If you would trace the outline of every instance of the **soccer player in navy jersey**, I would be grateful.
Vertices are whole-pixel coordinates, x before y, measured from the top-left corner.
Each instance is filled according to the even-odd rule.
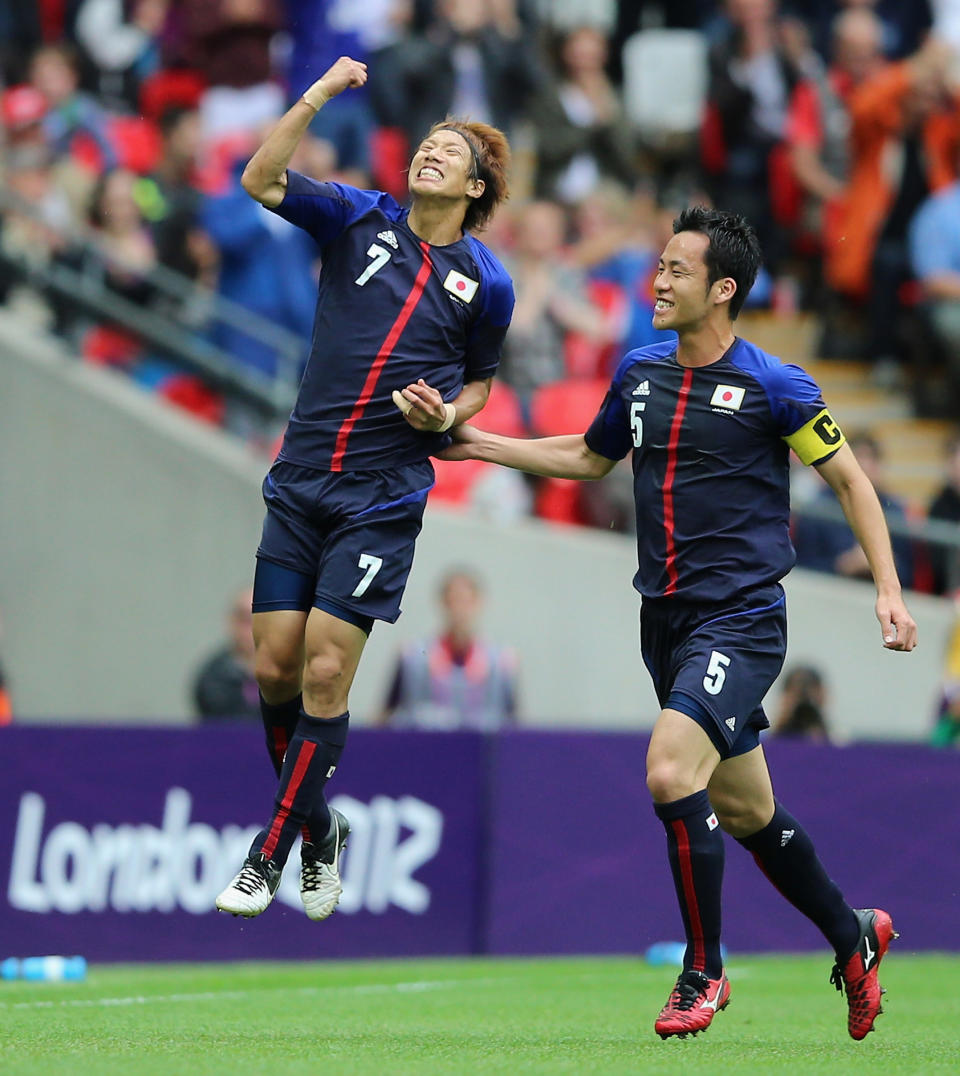
[[[280,781],[274,807],[240,871],[215,902],[219,909],[249,918],[269,905],[296,835],[303,832],[300,890],[307,916],[318,921],[333,913],[341,893],[339,861],[350,823],[325,802],[324,787],[339,763],[349,726],[348,693],[373,621],[396,621],[428,493],[434,479],[430,456],[450,443],[449,428],[477,413],[486,402],[514,303],[512,283],[498,260],[469,231],[485,222],[505,197],[509,148],[502,132],[485,124],[448,120],[435,125],[417,148],[409,169],[410,211],[383,193],[316,181],[288,169],[291,156],[318,109],[338,93],[366,82],[366,65],[342,56],[282,118],[247,165],[241,181],[251,197],[312,235],[320,247],[322,265],[311,352],[278,457],[262,486],[267,509],[257,560],[253,594],[255,663],[268,750]]]
[[[585,434],[525,440],[491,435],[469,426],[459,426],[446,458],[489,460],[542,476],[599,479],[632,449],[639,565],[633,584],[641,595],[641,650],[663,708],[650,736],[646,782],[663,825],[687,942],[682,973],[654,1025],[661,1038],[703,1031],[731,996],[719,948],[724,829],[742,844],[781,893],[820,928],[838,955],[830,981],[847,993],[849,1034],[862,1040],[881,1008],[877,968],[894,935],[890,915],[878,909],[853,910],[826,873],[803,826],[775,798],[758,733],[769,725],[760,703],[782,666],[786,643],[785,595],[779,582],[795,562],[789,535],[789,449],[818,470],[835,491],[866,555],[877,589],[876,613],[886,649],[909,652],[917,643],[917,628],[904,603],[880,503],[811,378],[735,335],[732,325],[757,274],[761,256],[755,233],[742,217],[696,206],[681,213],[662,255],[655,283],[655,328],[676,330],[677,341],[653,344],[628,353],[617,369],[599,412]]]

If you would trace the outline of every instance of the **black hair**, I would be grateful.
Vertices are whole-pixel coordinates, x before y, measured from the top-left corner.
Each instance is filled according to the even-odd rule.
[[[736,290],[730,302],[729,309],[731,321],[736,319],[756,278],[762,259],[760,245],[753,227],[741,215],[694,205],[683,210],[673,222],[673,234],[687,231],[698,232],[707,236],[709,243],[704,258],[708,275],[708,286],[723,278],[732,278],[736,284]]]

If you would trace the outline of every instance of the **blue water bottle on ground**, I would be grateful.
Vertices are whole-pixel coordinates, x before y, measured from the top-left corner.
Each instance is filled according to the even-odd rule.
[[[81,956],[40,956],[24,958],[20,963],[20,975],[22,979],[32,981],[81,981],[85,979],[87,970],[86,959]]]

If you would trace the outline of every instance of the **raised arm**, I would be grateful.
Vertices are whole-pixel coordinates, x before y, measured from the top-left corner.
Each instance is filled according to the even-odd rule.
[[[328,101],[350,87],[362,86],[366,81],[366,64],[342,56],[303,95],[282,117],[247,164],[241,178],[243,187],[254,199],[271,208],[278,206],[284,199],[287,183],[287,167],[302,137],[319,110]]]
[[[844,444],[830,459],[816,468],[834,490],[846,517],[866,556],[877,590],[876,614],[881,626],[885,649],[910,652],[917,644],[917,626],[903,602],[900,581],[897,574],[889,534],[881,505],[872,484],[858,463],[849,445]]]
[[[458,425],[451,432],[456,442],[440,454],[440,458],[458,460],[475,459],[498,464],[539,476],[583,480],[594,480],[604,477],[615,466],[616,461],[596,453],[587,446],[583,435],[575,434],[533,439],[513,438],[489,433],[468,425]]]

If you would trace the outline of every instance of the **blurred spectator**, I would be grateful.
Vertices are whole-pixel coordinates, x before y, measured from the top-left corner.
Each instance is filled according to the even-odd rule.
[[[771,724],[772,734],[776,736],[802,738],[826,742],[830,737],[825,715],[827,696],[825,682],[819,670],[812,666],[796,665],[789,669],[783,677],[781,694],[776,715]]]
[[[853,578],[870,579],[871,575],[866,557],[846,521],[842,519],[836,497],[831,488],[825,485],[810,506],[835,506],[838,518],[834,520],[813,515],[800,514],[796,521],[794,540],[798,566]],[[900,499],[885,490],[882,472],[882,452],[878,441],[869,434],[859,433],[849,437],[848,442],[862,468],[874,486],[891,529],[907,522],[906,507]],[[902,534],[891,534],[895,563],[903,588],[912,587],[914,578],[914,556],[910,537]]]
[[[319,250],[311,236],[263,207],[246,193],[240,185],[240,175],[246,163],[246,155],[236,161],[227,191],[206,198],[201,209],[201,225],[218,249],[220,257],[219,294],[302,335],[305,356],[316,306]],[[244,366],[256,369],[271,377],[278,373],[276,352],[264,342],[247,334],[240,326],[220,320],[213,331],[215,342]],[[290,167],[318,179],[328,178],[333,161],[329,145],[307,135],[301,140]]]
[[[4,135],[4,152],[0,160],[0,181],[11,202],[4,206],[0,244],[4,254],[18,263],[32,266],[45,265],[64,244],[62,232],[71,228],[76,221],[68,192],[72,190],[79,200],[89,188],[86,178],[69,161],[57,162],[42,125],[47,111],[46,101],[38,91],[29,85],[20,85],[4,91],[0,104]],[[20,272],[5,268],[0,290],[4,296]]]
[[[832,231],[825,235],[825,266],[827,283],[846,296],[865,302],[864,315],[867,327],[865,356],[876,364],[881,381],[895,375],[898,361],[899,290],[909,276],[907,233],[912,216],[931,191],[938,191],[955,180],[960,138],[960,98],[947,81],[954,52],[940,41],[932,40],[908,60],[888,65],[865,81],[850,97],[853,154],[848,192]]]
[[[945,747],[960,743],[960,592],[954,592],[952,596],[956,617],[948,640],[944,657],[943,669],[931,742],[934,746]]]
[[[921,206],[910,223],[909,236],[910,267],[921,288],[921,313],[931,330],[948,367],[948,382],[952,390],[954,408],[960,407],[960,179],[930,196]],[[956,151],[960,161],[960,141]]]
[[[484,598],[482,584],[472,572],[460,569],[450,572],[438,588],[442,622],[438,637],[408,644],[399,656],[384,711],[377,723],[399,728],[491,730],[515,723],[517,714],[517,658],[510,649],[489,643],[477,634]]]
[[[850,133],[849,98],[854,89],[875,72],[882,62],[882,25],[870,10],[854,8],[838,16],[833,24],[831,64],[826,70],[820,63],[810,64],[810,74],[796,86],[790,101],[786,135],[793,174],[801,188],[805,200],[799,226],[806,235],[820,236],[824,213],[836,212],[849,176],[849,143]]]
[[[280,116],[284,109],[285,97],[283,90],[273,78],[271,47],[275,36],[284,26],[281,0],[191,0],[181,8],[185,56],[189,64],[203,76],[209,87],[203,94],[200,105],[205,139],[215,140],[241,132],[253,132]]]
[[[116,166],[116,155],[108,133],[108,118],[101,106],[91,95],[80,90],[78,59],[74,50],[64,43],[41,46],[30,61],[30,84],[45,97],[48,108],[44,121],[45,132],[55,153],[61,155],[73,151],[78,136],[87,136],[99,158],[98,165],[104,169]]]
[[[371,78],[376,78],[378,63],[374,55],[397,41],[409,26],[413,13],[413,0],[365,0],[361,4],[339,0],[285,0],[287,29],[291,36],[292,48],[287,75],[289,97],[294,100],[315,80],[317,72],[327,71],[342,54],[371,65]],[[371,172],[371,140],[376,124],[368,86],[354,88],[350,95],[341,95],[322,109],[311,126],[312,133],[331,142],[335,148],[341,168]]]
[[[137,111],[139,85],[161,67],[160,39],[167,20],[171,0],[81,0],[77,12],[75,27],[76,38],[90,65],[89,87],[107,106],[123,111]],[[191,0],[189,7],[200,0]]]
[[[833,23],[837,15],[849,11],[870,11],[878,18],[881,29],[881,47],[883,55],[890,59],[898,59],[910,54],[919,46],[931,25],[931,13],[929,0],[861,0],[804,0],[797,6],[803,12],[805,20],[811,27],[816,46],[823,56],[829,55],[831,46]]]
[[[60,256],[60,260],[92,281],[98,282],[114,296],[138,307],[151,307],[157,299],[157,290],[151,275],[157,263],[155,245],[134,195],[136,177],[127,170],[118,168],[104,173],[97,181],[92,193],[88,212],[89,242],[68,247]],[[60,296],[57,303],[60,330],[80,338],[82,352],[90,360],[131,369],[141,356],[141,340],[121,321],[114,323],[107,319],[101,325],[91,324],[91,315],[82,303],[74,303],[69,296]]]
[[[776,0],[726,0],[727,29],[723,37],[712,45],[709,53],[710,75],[704,149],[705,163],[711,178],[713,203],[747,217],[756,229],[763,250],[765,264],[775,277],[780,271],[784,248],[783,237],[775,222],[773,206],[775,176],[772,170],[772,152],[785,137],[789,95],[810,70],[812,55],[803,26],[796,20],[779,17]]]
[[[569,31],[559,42],[559,68],[555,80],[544,85],[531,101],[528,114],[536,133],[537,150],[536,193],[539,197],[557,198],[566,203],[575,203],[592,192],[603,178],[614,179],[631,189],[635,183],[637,166],[635,141],[618,95],[605,71],[608,46],[604,33],[592,26],[579,26]]]
[[[149,221],[161,264],[192,279],[210,286],[214,286],[218,259],[216,248],[199,226],[198,219],[203,200],[197,171],[201,145],[200,119],[198,111],[173,107],[164,112],[160,121],[163,145],[160,159],[152,173],[137,185],[137,197],[145,217]]]
[[[438,117],[453,115],[493,124],[509,133],[515,119],[521,114],[530,93],[541,78],[537,55],[528,44],[514,0],[436,0],[436,17],[425,31],[411,34],[378,54],[376,67],[371,67],[370,84],[379,121],[387,126],[403,128],[410,144],[415,145]]]
[[[621,292],[626,303],[621,324],[622,332],[613,346],[610,357],[615,366],[627,351],[676,335],[653,328],[652,321],[654,303],[653,282],[661,250],[672,234],[672,222],[677,213],[672,207],[664,209],[655,204],[649,191],[639,190],[631,197],[626,190],[611,183],[603,183],[576,207],[577,239],[571,247],[571,262],[586,271],[590,281],[614,286]],[[595,370],[595,376],[612,375],[613,367]]]
[[[238,718],[260,721],[259,691],[254,675],[254,648],[252,628],[252,588],[246,588],[238,592],[230,606],[226,621],[227,635],[226,642],[202,663],[195,677],[192,692],[197,715],[204,721]]]
[[[954,435],[946,445],[945,481],[930,503],[927,513],[929,519],[949,523],[960,523],[960,436]],[[933,578],[932,584],[934,593],[943,594],[954,591],[960,584],[960,550],[956,545],[950,546],[934,543],[929,552]],[[960,528],[956,534],[960,541]]]
[[[582,273],[564,263],[565,220],[564,208],[552,202],[538,201],[527,206],[517,221],[515,249],[503,259],[514,282],[517,300],[504,344],[500,375],[517,393],[529,425],[532,394],[542,385],[564,379],[567,373],[564,356],[564,338],[567,331],[576,330],[607,344],[615,339],[616,333],[602,312],[583,298],[584,282]]]

